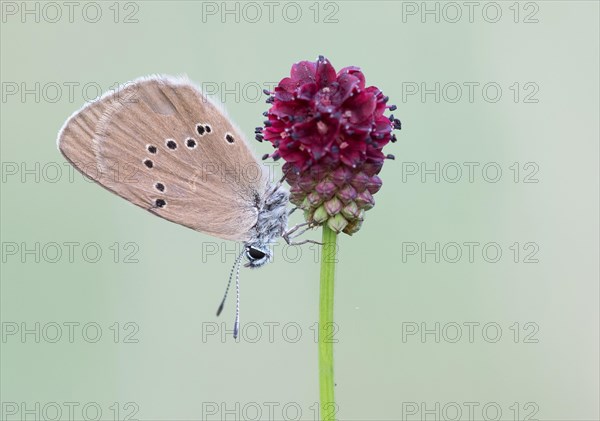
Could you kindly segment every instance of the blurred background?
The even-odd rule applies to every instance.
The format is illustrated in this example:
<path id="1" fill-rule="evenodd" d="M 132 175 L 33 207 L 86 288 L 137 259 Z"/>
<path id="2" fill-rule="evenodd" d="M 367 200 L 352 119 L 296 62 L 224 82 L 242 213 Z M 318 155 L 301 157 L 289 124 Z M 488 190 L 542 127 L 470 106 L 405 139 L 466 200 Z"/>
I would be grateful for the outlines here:
<path id="1" fill-rule="evenodd" d="M 241 271 L 242 332 L 237 344 L 231 335 L 235 301 L 230 300 L 220 318 L 214 316 L 239 245 L 218 240 L 157 218 L 92 183 L 70 168 L 56 148 L 56 134 L 65 120 L 87 101 L 136 77 L 156 73 L 185 74 L 226 105 L 230 115 L 246 133 L 258 157 L 272 148 L 252 140 L 253 128 L 261 124 L 267 105 L 261 92 L 289 74 L 292 63 L 325 55 L 337 69 L 354 64 L 397 105 L 403 129 L 385 151 L 397 156 L 382 169 L 383 186 L 359 234 L 340 237 L 335 299 L 335 374 L 339 420 L 599 420 L 598 206 L 599 4 L 591 1 L 485 2 L 300 1 L 248 2 L 135 1 L 121 2 L 1 2 L 1 145 L 2 179 L 1 381 L 2 419 L 203 420 L 317 420 L 318 382 L 316 331 L 319 271 L 318 248 L 276 246 L 274 263 L 255 271 Z M 318 240 L 320 231 L 306 236 Z"/>

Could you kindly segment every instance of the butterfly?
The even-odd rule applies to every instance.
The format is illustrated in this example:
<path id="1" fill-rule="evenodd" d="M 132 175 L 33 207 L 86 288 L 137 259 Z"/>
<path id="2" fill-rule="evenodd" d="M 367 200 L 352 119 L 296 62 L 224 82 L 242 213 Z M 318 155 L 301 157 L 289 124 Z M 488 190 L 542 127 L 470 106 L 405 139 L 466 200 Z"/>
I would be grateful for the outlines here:
<path id="1" fill-rule="evenodd" d="M 137 79 L 85 106 L 76 112 L 65 122 L 58 135 L 57 145 L 64 157 L 79 171 L 110 191 L 162 218 L 221 239 L 239 241 L 244 245 L 233 266 L 224 296 L 216 315 L 222 311 L 235 269 L 237 298 L 234 338 L 239 330 L 239 271 L 243 255 L 248 259 L 247 267 L 257 268 L 272 260 L 271 245 L 281 236 L 290 244 L 302 244 L 311 240 L 294 243 L 290 240 L 308 229 L 292 234 L 309 223 L 299 224 L 288 230 L 288 217 L 295 209 L 288 209 L 289 192 L 282 184 L 285 177 L 276 183 L 270 182 L 267 171 L 253 155 L 242 133 L 229 118 L 223 107 L 206 96 L 186 77 L 151 76 Z"/>

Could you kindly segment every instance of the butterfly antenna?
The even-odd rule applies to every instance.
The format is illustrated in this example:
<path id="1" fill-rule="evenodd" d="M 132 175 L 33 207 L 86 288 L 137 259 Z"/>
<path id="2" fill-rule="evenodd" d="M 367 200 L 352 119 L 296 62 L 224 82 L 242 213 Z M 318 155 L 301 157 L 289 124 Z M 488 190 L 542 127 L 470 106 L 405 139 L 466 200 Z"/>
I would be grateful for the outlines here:
<path id="1" fill-rule="evenodd" d="M 223 310 L 224 306 L 232 280 L 234 272 L 237 266 L 238 268 L 238 274 L 239 272 L 239 263 L 245 251 L 245 248 L 236 259 L 236 260 L 231 270 L 230 275 L 224 295 L 222 300 L 218 308 L 216 315 L 219 316 Z"/>
<path id="2" fill-rule="evenodd" d="M 239 318 L 240 310 L 239 312 L 240 298 L 240 293 L 239 278 L 240 266 L 241 266 L 238 262 L 236 273 L 236 315 L 234 325 L 234 330 L 233 335 L 234 339 L 237 339 L 239 329 L 240 321 L 239 323 L 240 316 Z"/>

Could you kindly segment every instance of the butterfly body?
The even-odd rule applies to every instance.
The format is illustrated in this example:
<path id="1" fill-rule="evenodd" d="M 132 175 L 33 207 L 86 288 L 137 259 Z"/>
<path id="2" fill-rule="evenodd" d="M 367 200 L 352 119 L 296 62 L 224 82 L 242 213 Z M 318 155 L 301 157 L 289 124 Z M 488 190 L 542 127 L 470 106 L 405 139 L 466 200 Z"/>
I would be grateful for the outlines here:
<path id="1" fill-rule="evenodd" d="M 289 202 L 289 191 L 279 184 L 273 186 L 265 196 L 260 200 L 260 204 L 256 226 L 254 227 L 256 235 L 245 243 L 246 251 L 246 255 L 249 261 L 246 267 L 256 268 L 263 265 L 271 260 L 272 254 L 269 245 L 273 243 L 286 232 L 289 212 L 287 206 Z"/>

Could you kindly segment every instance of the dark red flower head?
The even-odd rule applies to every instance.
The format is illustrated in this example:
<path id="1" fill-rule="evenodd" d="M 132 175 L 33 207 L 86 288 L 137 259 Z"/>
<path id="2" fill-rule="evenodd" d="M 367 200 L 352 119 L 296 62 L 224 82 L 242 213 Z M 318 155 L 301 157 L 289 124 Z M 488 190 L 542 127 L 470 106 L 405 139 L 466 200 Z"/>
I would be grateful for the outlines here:
<path id="1" fill-rule="evenodd" d="M 283 170 L 291 187 L 291 201 L 306 211 L 307 220 L 317 225 L 327 222 L 332 229 L 351 234 L 359 230 L 365 211 L 373 207 L 374 203 L 372 195 L 382 186 L 378 175 L 385 158 L 393 159 L 392 155 L 385 156 L 382 150 L 385 145 L 396 140 L 391 130 L 400 128 L 400 121 L 384 114 L 388 109 L 393 111 L 396 107 L 387 105 L 388 98 L 375 86 L 365 87 L 365 77 L 358 67 L 345 67 L 337 73 L 328 60 L 320 56 L 316 62 L 303 61 L 293 65 L 290 76 L 281 80 L 273 92 L 265 92 L 272 96 L 266 101 L 273 104 L 266 114 L 265 128 L 257 128 L 257 139 L 270 141 L 276 150 L 272 154 L 263 156 L 286 160 Z"/>

